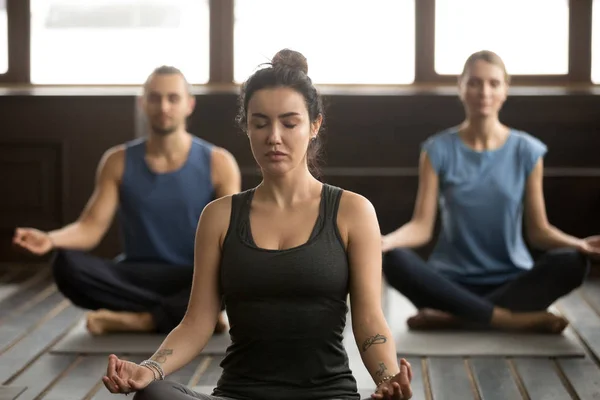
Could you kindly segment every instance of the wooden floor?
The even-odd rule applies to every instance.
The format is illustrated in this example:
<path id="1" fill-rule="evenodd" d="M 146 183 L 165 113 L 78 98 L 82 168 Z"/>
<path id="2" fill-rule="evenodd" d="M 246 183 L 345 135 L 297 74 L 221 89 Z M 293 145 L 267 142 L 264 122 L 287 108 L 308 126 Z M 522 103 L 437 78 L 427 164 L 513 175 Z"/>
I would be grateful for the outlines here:
<path id="1" fill-rule="evenodd" d="M 48 269 L 37 269 L 35 273 L 28 267 L 0 269 L 0 386 L 0 400 L 31 400 L 36 399 L 55 400 L 106 399 L 123 398 L 111 394 L 102 386 L 101 377 L 106 368 L 106 355 L 50 354 L 48 350 L 79 320 L 83 312 L 73 306 L 58 292 L 51 279 Z M 586 282 L 582 290 L 558 303 L 558 309 L 568 318 L 578 337 L 584 343 L 587 353 L 585 357 L 555 359 L 549 358 L 493 358 L 471 357 L 409 358 L 415 373 L 413 381 L 414 399 L 483 399 L 488 400 L 539 399 L 546 400 L 583 399 L 600 399 L 600 371 L 598 361 L 600 354 L 600 280 Z M 220 375 L 220 357 L 203 356 L 168 378 L 190 386 L 213 386 Z M 119 356 L 138 361 L 148 358 L 151 354 L 134 357 L 121 354 Z"/>

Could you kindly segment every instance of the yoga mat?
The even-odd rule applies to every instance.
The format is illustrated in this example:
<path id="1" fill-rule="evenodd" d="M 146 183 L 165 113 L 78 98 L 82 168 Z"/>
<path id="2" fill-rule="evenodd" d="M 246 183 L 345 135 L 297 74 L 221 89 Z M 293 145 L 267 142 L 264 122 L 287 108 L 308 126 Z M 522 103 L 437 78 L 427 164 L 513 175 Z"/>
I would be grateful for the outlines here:
<path id="1" fill-rule="evenodd" d="M 398 356 L 494 356 L 549 357 L 584 356 L 584 349 L 574 333 L 569 327 L 560 335 L 524 333 L 512 333 L 488 330 L 482 331 L 409 331 L 406 325 L 406 319 L 417 312 L 415 308 L 406 298 L 390 290 L 387 295 L 386 303 L 388 323 L 393 333 Z M 551 311 L 557 314 L 556 309 Z"/>
<path id="2" fill-rule="evenodd" d="M 103 336 L 94 336 L 89 333 L 85 326 L 85 321 L 83 318 L 71 331 L 52 348 L 51 353 L 101 353 L 108 354 L 112 353 L 125 354 L 153 354 L 159 347 L 167 335 L 149 334 L 125 333 L 111 334 Z M 207 344 L 201 354 L 212 355 L 224 355 L 228 346 L 231 342 L 228 333 L 213 335 Z"/>

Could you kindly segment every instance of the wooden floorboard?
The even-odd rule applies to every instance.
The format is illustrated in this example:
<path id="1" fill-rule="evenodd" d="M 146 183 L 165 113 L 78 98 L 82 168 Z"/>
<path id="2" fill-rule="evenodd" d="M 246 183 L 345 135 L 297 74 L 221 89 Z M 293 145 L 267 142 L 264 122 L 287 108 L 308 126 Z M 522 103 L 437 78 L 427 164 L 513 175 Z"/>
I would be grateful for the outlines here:
<path id="1" fill-rule="evenodd" d="M 107 391 L 101 382 L 107 366 L 107 356 L 80 354 L 52 354 L 48 351 L 82 315 L 83 311 L 74 307 L 62 297 L 53 284 L 48 269 L 27 275 L 21 269 L 0 270 L 0 400 L 90 400 L 114 400 L 116 396 Z M 586 348 L 586 357 L 563 358 L 445 357 L 424 358 L 412 357 L 408 359 L 413 368 L 413 399 L 438 400 L 450 399 L 519 400 L 600 399 L 600 370 L 598 362 L 600 351 L 600 281 L 587 282 L 584 287 L 559 302 L 558 308 L 569 320 L 573 329 Z M 221 373 L 222 356 L 200 356 L 167 379 L 190 386 L 213 388 Z M 123 358 L 138 363 L 152 354 L 133 356 L 119 354 Z"/>
<path id="2" fill-rule="evenodd" d="M 27 387 L 26 391 L 17 400 L 34 400 L 43 393 L 74 363 L 77 357 L 74 355 L 58 355 L 44 354 L 29 368 L 10 384 L 12 386 L 23 386 Z"/>
<path id="3" fill-rule="evenodd" d="M 0 326 L 0 354 L 9 346 L 32 330 L 39 324 L 43 317 L 48 315 L 64 301 L 64 297 L 59 293 L 55 291 L 46 297 L 43 297 L 35 304 L 30 308 L 22 313 L 12 315 L 6 318 Z"/>
<path id="4" fill-rule="evenodd" d="M 512 361 L 526 392 L 530 399 L 557 400 L 570 399 L 571 396 L 563 383 L 555 361 L 547 358 L 517 358 Z"/>
<path id="5" fill-rule="evenodd" d="M 37 295 L 52 284 L 49 278 L 50 274 L 47 270 L 43 270 L 36 273 L 31 281 L 29 281 L 29 285 L 22 285 L 19 292 L 0 302 L 0 324 L 6 316 L 16 312 L 30 301 Z"/>
<path id="6" fill-rule="evenodd" d="M 195 377 L 197 371 L 203 360 L 207 358 L 206 356 L 199 356 L 176 372 L 168 376 L 167 379 L 189 386 L 194 386 L 193 378 Z"/>
<path id="7" fill-rule="evenodd" d="M 24 368 L 37 357 L 42 354 L 68 330 L 81 316 L 81 310 L 75 308 L 65 301 L 55 308 L 55 315 L 43 323 L 21 340 L 0 355 L 0 381 L 5 383 Z"/>
<path id="8" fill-rule="evenodd" d="M 558 360 L 559 365 L 572 388 L 579 398 L 583 400 L 592 399 L 600 399 L 600 370 L 595 362 L 588 358 L 584 359 L 580 358 L 568 358 Z"/>
<path id="9" fill-rule="evenodd" d="M 572 327 L 596 359 L 600 361 L 600 315 L 594 309 L 585 299 L 579 290 L 573 292 L 559 301 L 557 307 L 562 314 L 567 318 Z"/>
<path id="10" fill-rule="evenodd" d="M 473 378 L 477 387 L 480 397 L 485 400 L 494 400 L 521 399 L 522 397 L 509 365 L 505 358 L 476 357 L 469 360 L 470 365 Z"/>
<path id="11" fill-rule="evenodd" d="M 10 387 L 4 386 L 0 386 L 0 400 L 15 400 L 19 397 L 21 393 L 25 391 L 27 389 L 24 387 L 18 387 L 14 386 Z"/>
<path id="12" fill-rule="evenodd" d="M 92 355 L 90 356 L 80 356 L 67 372 L 61 378 L 44 397 L 45 400 L 58 400 L 83 399 L 90 393 L 93 388 L 101 382 L 102 376 L 106 373 L 107 365 L 107 357 L 103 356 Z M 53 358 L 59 356 L 52 354 Z"/>
<path id="13" fill-rule="evenodd" d="M 432 396 L 434 400 L 459 399 L 471 399 L 475 397 L 466 362 L 462 357 L 449 357 L 445 358 L 439 357 L 431 357 L 427 361 L 429 376 L 429 380 Z"/>
<path id="14" fill-rule="evenodd" d="M 413 357 L 405 358 L 410 364 L 413 372 L 413 376 L 411 384 L 411 388 L 413 392 L 413 399 L 425 399 L 425 386 L 423 362 L 422 358 Z"/>

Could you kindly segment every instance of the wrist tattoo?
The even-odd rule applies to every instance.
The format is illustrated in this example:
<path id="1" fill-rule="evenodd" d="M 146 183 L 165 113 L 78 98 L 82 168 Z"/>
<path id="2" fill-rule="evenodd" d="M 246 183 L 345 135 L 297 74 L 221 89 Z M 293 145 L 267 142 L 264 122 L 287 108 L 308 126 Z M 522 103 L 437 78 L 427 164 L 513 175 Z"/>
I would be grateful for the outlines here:
<path id="1" fill-rule="evenodd" d="M 376 372 L 376 376 L 380 378 L 384 376 L 385 371 L 387 371 L 387 368 L 384 363 L 379 363 L 379 368 Z"/>
<path id="2" fill-rule="evenodd" d="M 363 343 L 362 348 L 363 352 L 364 352 L 369 349 L 372 345 L 378 344 L 382 344 L 387 342 L 387 338 L 384 336 L 379 334 L 375 334 L 377 335 L 370 337 Z"/>
<path id="3" fill-rule="evenodd" d="M 167 359 L 167 356 L 174 354 L 172 349 L 163 349 L 156 352 L 156 354 L 150 359 L 160 363 L 165 363 Z"/>

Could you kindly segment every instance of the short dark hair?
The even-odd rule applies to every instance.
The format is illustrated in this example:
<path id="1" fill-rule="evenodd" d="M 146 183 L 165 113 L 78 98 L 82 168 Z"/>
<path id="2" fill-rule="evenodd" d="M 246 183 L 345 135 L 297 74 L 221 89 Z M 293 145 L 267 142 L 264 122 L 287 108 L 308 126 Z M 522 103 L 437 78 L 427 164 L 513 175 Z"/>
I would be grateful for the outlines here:
<path id="1" fill-rule="evenodd" d="M 178 75 L 182 77 L 186 86 L 188 93 L 191 94 L 192 92 L 192 88 L 185 76 L 180 69 L 173 66 L 166 65 L 162 65 L 154 69 L 148 77 L 143 86 L 146 90 L 147 85 L 152 78 L 156 75 Z"/>
<path id="2" fill-rule="evenodd" d="M 276 54 L 266 68 L 259 69 L 242 84 L 239 100 L 239 109 L 236 122 L 245 133 L 247 128 L 247 111 L 249 102 L 255 92 L 262 89 L 280 87 L 288 87 L 300 93 L 304 98 L 310 121 L 315 122 L 320 116 L 324 119 L 323 101 L 308 75 L 308 66 L 306 58 L 299 52 L 288 49 L 283 49 Z M 307 160 L 310 172 L 315 176 L 320 175 L 319 162 L 321 157 L 322 139 L 320 133 L 314 140 L 310 140 L 308 147 Z"/>

